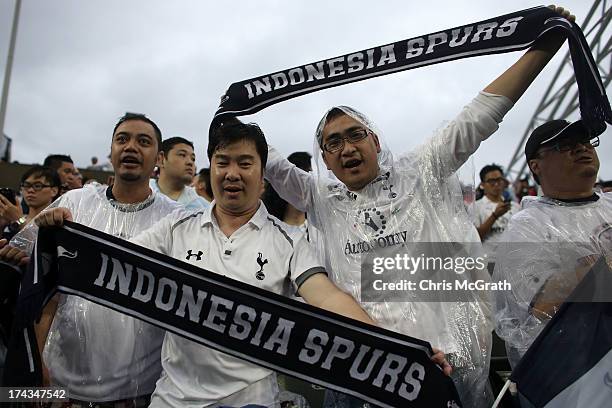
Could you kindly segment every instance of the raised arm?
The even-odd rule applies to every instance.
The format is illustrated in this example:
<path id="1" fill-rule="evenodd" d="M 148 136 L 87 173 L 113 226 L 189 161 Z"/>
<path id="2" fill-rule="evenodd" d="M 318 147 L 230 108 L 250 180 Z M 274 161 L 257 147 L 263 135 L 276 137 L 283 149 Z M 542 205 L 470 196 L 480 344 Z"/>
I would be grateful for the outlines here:
<path id="1" fill-rule="evenodd" d="M 271 184 L 278 194 L 297 209 L 303 212 L 308 212 L 312 209 L 315 180 L 315 176 L 311 173 L 305 172 L 290 162 L 284 157 L 272 146 L 268 146 L 268 158 L 265 170 L 265 177 Z"/>
<path id="2" fill-rule="evenodd" d="M 512 108 L 514 102 L 518 100 L 558 50 L 565 40 L 564 34 L 557 32 L 549 32 L 535 43 L 519 60 L 492 82 L 469 104 L 462 110 L 458 116 L 432 138 L 417 150 L 420 168 L 438 177 L 445 178 L 454 173 L 478 148 L 481 142 L 485 140 L 497 130 L 506 113 Z M 576 18 L 561 7 L 550 6 L 553 10 L 572 21 Z M 414 158 L 405 155 L 407 164 Z M 400 160 L 405 158 L 400 156 Z"/>
<path id="3" fill-rule="evenodd" d="M 517 102 L 526 90 L 559 49 L 565 40 L 565 37 L 560 32 L 549 32 L 541 38 L 514 64 L 486 87 L 484 91 L 490 93 L 505 96 L 514 102 Z M 564 17 L 571 21 L 575 21 L 575 16 L 570 14 L 570 12 L 561 7 L 550 6 L 550 8 Z"/>

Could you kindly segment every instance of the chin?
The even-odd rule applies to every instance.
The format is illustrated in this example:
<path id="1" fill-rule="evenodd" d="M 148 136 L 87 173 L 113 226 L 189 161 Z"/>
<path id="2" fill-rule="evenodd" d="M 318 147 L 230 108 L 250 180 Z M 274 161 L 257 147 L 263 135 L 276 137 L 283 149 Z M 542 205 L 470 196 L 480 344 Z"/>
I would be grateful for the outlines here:
<path id="1" fill-rule="evenodd" d="M 120 173 L 119 175 L 118 173 L 118 178 L 122 180 L 122 181 L 131 182 L 138 181 L 142 179 L 142 174 L 130 173 Z"/>

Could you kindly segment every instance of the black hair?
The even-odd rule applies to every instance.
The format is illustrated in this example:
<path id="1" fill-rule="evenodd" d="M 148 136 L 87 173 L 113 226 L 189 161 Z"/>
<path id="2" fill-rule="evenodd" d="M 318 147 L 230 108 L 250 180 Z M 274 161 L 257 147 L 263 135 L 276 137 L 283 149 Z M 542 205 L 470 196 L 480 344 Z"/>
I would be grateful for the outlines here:
<path id="1" fill-rule="evenodd" d="M 267 183 L 266 188 L 262 197 L 262 200 L 270 214 L 282 221 L 284 221 L 285 214 L 288 204 L 275 190 L 270 183 Z M 305 171 L 311 171 L 311 155 L 306 152 L 295 152 L 288 156 L 288 160 L 299 168 Z"/>
<path id="2" fill-rule="evenodd" d="M 20 182 L 21 184 L 25 182 L 28 178 L 32 177 L 37 178 L 44 178 L 46 182 L 52 187 L 58 187 L 58 192 L 53 199 L 54 201 L 61 193 L 61 182 L 58 174 L 56 170 L 50 167 L 46 166 L 42 166 L 36 165 L 27 170 L 22 176 Z"/>
<path id="3" fill-rule="evenodd" d="M 199 171 L 198 176 L 198 183 L 201 183 L 202 180 L 206 181 L 205 182 L 205 187 L 206 193 L 209 197 L 213 197 L 213 193 L 211 184 L 210 175 L 210 168 L 203 168 Z"/>
<path id="4" fill-rule="evenodd" d="M 494 163 L 493 164 L 487 165 L 483 167 L 480 171 L 479 175 L 480 175 L 481 182 L 485 181 L 486 174 L 490 173 L 488 172 L 499 171 L 502 175 L 503 177 L 504 173 L 504 172 L 502 167 Z"/>
<path id="5" fill-rule="evenodd" d="M 158 126 L 150 119 L 143 114 L 137 113 L 126 112 L 118 121 L 114 127 L 113 132 L 113 137 L 116 132 L 118 127 L 123 123 L 129 120 L 139 120 L 149 124 L 153 127 L 158 144 L 158 151 L 161 150 L 162 142 L 162 134 Z"/>
<path id="6" fill-rule="evenodd" d="M 267 142 L 264 134 L 257 124 L 253 123 L 243 123 L 234 118 L 224 122 L 219 125 L 212 131 L 210 136 L 207 150 L 208 158 L 212 163 L 212 157 L 215 151 L 226 147 L 234 143 L 245 140 L 254 142 L 256 150 L 261 160 L 261 168 L 263 173 L 267 162 L 268 150 Z"/>
<path id="7" fill-rule="evenodd" d="M 301 169 L 308 172 L 312 170 L 312 166 L 311 161 L 312 156 L 307 152 L 294 152 L 287 157 L 288 161 L 292 163 Z"/>
<path id="8" fill-rule="evenodd" d="M 169 152 L 175 145 L 180 144 L 184 144 L 189 145 L 193 150 L 194 148 L 193 142 L 181 137 L 172 137 L 167 139 L 166 139 L 162 142 L 160 151 L 163 151 L 165 156 L 167 157 L 169 153 Z"/>
<path id="9" fill-rule="evenodd" d="M 73 161 L 69 155 L 53 154 L 52 155 L 48 155 L 45 159 L 43 163 L 43 166 L 52 168 L 52 169 L 56 171 L 61 167 L 63 162 L 73 163 Z"/>

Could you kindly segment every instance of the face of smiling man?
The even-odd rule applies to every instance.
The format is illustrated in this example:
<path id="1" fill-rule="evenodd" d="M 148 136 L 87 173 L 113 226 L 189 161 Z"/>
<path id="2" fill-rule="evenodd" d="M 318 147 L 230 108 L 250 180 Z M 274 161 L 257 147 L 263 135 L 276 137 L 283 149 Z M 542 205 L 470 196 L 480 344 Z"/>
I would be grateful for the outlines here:
<path id="1" fill-rule="evenodd" d="M 329 120 L 323 128 L 321 143 L 323 147 L 323 159 L 328 169 L 352 191 L 357 191 L 362 189 L 378 175 L 378 165 L 377 154 L 381 151 L 378 137 L 349 115 L 343 114 Z M 337 150 L 328 148 L 339 143 L 341 147 Z M 353 142 L 349 141 L 359 139 L 361 134 L 361 140 Z"/>
<path id="2" fill-rule="evenodd" d="M 239 215 L 255 211 L 258 207 L 260 197 L 264 184 L 261 159 L 252 140 L 240 140 L 219 148 L 213 154 L 211 160 L 211 183 L 216 205 L 228 213 Z"/>

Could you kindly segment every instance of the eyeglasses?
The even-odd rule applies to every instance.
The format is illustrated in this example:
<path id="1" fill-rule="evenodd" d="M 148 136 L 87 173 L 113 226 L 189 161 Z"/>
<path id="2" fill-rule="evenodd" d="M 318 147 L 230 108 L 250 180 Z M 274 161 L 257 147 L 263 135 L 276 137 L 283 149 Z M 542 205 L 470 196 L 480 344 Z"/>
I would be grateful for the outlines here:
<path id="1" fill-rule="evenodd" d="M 357 143 L 364 139 L 369 135 L 369 131 L 362 129 L 356 129 L 344 136 L 336 136 L 329 138 L 327 142 L 322 145 L 322 148 L 329 153 L 334 153 L 344 148 L 346 139 L 352 144 Z"/>
<path id="2" fill-rule="evenodd" d="M 32 183 L 22 182 L 20 186 L 22 190 L 27 190 L 33 187 L 34 191 L 40 191 L 44 188 L 49 187 L 53 187 L 50 185 L 40 183 L 36 183 L 30 184 Z"/>
<path id="3" fill-rule="evenodd" d="M 599 146 L 599 137 L 595 137 L 593 138 L 588 138 L 580 140 L 572 139 L 565 139 L 558 142 L 554 144 L 549 148 L 543 149 L 537 152 L 538 155 L 544 152 L 551 151 L 555 150 L 561 153 L 572 151 L 580 144 L 588 149 L 592 149 Z"/>
<path id="4" fill-rule="evenodd" d="M 497 177 L 499 178 L 496 178 L 485 180 L 485 183 L 487 183 L 491 185 L 494 185 L 503 183 L 507 180 L 506 179 L 502 177 Z"/>

